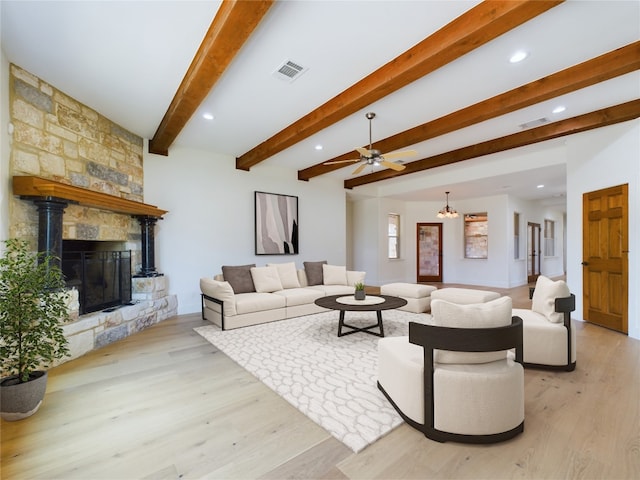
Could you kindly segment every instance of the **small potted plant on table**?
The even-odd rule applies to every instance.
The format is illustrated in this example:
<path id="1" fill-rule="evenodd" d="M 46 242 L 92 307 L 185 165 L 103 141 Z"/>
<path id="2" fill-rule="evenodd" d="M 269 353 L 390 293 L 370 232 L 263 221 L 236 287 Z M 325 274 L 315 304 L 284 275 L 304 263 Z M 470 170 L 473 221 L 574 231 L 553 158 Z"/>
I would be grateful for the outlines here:
<path id="1" fill-rule="evenodd" d="M 31 252 L 26 241 L 13 239 L 5 241 L 6 248 L 0 260 L 0 363 L 1 367 L 0 394 L 0 415 L 7 421 L 19 420 L 34 414 L 41 405 L 46 390 L 47 372 L 41 369 L 49 367 L 52 362 L 68 354 L 67 343 L 61 324 L 69 319 L 64 278 L 59 265 L 53 256 Z"/>
<path id="2" fill-rule="evenodd" d="M 356 300 L 364 300 L 366 296 L 365 293 L 365 287 L 363 283 L 359 282 L 354 285 L 355 291 L 354 296 Z"/>

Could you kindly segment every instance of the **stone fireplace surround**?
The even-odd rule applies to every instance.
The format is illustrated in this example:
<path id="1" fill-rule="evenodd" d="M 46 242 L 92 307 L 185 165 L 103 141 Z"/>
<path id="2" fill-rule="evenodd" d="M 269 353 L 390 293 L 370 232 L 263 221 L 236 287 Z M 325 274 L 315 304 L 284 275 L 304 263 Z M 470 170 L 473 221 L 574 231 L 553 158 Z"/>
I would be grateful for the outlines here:
<path id="1" fill-rule="evenodd" d="M 13 176 L 13 193 L 24 200 L 32 202 L 37 206 L 39 220 L 38 225 L 38 251 L 51 253 L 62 259 L 62 225 L 63 213 L 69 202 L 84 203 L 96 207 L 121 213 L 128 213 L 137 218 L 142 229 L 142 268 L 132 279 L 132 305 L 92 313 L 79 316 L 78 291 L 72 288 L 69 303 L 69 309 L 71 322 L 63 327 L 64 333 L 69 342 L 70 355 L 57 364 L 79 357 L 90 351 L 121 339 L 177 314 L 177 297 L 168 293 L 167 278 L 155 269 L 153 226 L 167 212 L 154 206 L 124 199 L 114 198 L 107 194 L 99 193 L 37 177 L 27 176 Z"/>
<path id="2" fill-rule="evenodd" d="M 69 240 L 124 241 L 123 249 L 132 251 L 132 269 L 141 276 L 132 278 L 132 293 L 134 305 L 107 312 L 79 315 L 77 291 L 71 291 L 70 309 L 72 320 L 64 329 L 70 344 L 71 358 L 75 358 L 91 350 L 120 339 L 145 327 L 177 314 L 177 297 L 168 294 L 168 279 L 155 271 L 153 230 L 155 224 L 166 212 L 144 202 L 143 139 L 17 65 L 9 64 L 9 110 L 10 178 L 21 178 L 26 184 L 17 185 L 14 179 L 13 194 L 9 199 L 9 237 L 28 240 L 33 249 L 52 251 L 59 256 L 62 238 Z"/>

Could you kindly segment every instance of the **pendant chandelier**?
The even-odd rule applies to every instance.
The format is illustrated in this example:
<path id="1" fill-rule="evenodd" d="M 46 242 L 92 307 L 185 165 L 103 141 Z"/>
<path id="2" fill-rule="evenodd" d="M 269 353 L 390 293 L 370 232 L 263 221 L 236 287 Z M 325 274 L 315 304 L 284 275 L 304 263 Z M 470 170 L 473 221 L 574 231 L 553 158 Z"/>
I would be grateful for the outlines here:
<path id="1" fill-rule="evenodd" d="M 437 215 L 438 218 L 456 218 L 459 216 L 458 212 L 454 209 L 451 208 L 448 203 L 448 197 L 450 192 L 446 192 L 446 206 L 439 211 Z"/>

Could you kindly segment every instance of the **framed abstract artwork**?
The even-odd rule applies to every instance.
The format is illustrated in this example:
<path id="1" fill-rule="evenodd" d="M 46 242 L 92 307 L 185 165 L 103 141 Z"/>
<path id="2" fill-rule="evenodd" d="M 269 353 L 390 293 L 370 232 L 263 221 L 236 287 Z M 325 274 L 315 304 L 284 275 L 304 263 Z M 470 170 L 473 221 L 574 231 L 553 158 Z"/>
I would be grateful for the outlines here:
<path id="1" fill-rule="evenodd" d="M 293 255 L 299 253 L 298 234 L 298 197 L 255 191 L 255 255 Z"/>

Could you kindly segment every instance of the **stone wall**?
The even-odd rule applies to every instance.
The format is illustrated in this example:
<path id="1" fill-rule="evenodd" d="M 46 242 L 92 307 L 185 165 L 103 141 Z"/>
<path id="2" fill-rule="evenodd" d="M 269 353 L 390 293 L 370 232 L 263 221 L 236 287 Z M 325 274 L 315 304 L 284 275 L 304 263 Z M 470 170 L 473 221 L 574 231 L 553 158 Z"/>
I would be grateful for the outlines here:
<path id="1" fill-rule="evenodd" d="M 10 175 L 34 175 L 143 203 L 143 140 L 35 76 L 15 65 L 10 65 L 10 118 L 12 127 Z M 63 239 L 125 241 L 127 249 L 132 250 L 134 271 L 138 271 L 140 262 L 140 227 L 137 221 L 129 216 L 78 205 L 69 205 L 65 210 L 63 218 Z M 33 246 L 37 245 L 38 216 L 33 203 L 13 197 L 10 202 L 10 237 L 28 239 Z"/>
<path id="2" fill-rule="evenodd" d="M 10 110 L 11 146 L 10 175 L 33 175 L 143 203 L 143 140 L 35 76 L 15 65 L 10 65 Z M 125 337 L 177 314 L 177 297 L 167 291 L 167 277 L 132 278 L 132 298 L 134 304 L 116 309 L 79 316 L 78 292 L 71 289 L 69 298 L 70 322 L 64 326 L 65 335 L 69 341 L 70 356 L 57 363 L 62 363 Z M 132 251 L 132 266 L 134 273 L 141 270 L 141 225 L 131 216 L 79 205 L 70 204 L 63 213 L 63 240 L 97 240 L 124 242 L 124 248 Z M 13 196 L 10 200 L 9 237 L 27 239 L 36 251 L 38 240 L 38 213 L 32 202 Z"/>

